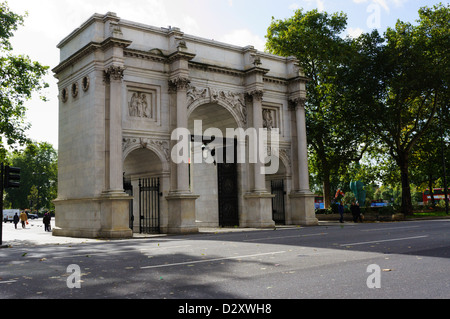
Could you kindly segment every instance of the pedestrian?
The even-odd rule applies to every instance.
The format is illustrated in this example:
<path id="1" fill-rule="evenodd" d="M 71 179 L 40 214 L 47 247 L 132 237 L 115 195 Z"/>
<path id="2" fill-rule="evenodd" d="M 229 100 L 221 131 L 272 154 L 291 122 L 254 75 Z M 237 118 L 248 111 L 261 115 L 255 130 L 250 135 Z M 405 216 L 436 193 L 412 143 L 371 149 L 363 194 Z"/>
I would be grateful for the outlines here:
<path id="1" fill-rule="evenodd" d="M 20 220 L 22 224 L 22 228 L 26 229 L 25 228 L 25 224 L 28 223 L 28 218 L 27 214 L 23 211 L 22 212 L 20 215 Z"/>
<path id="2" fill-rule="evenodd" d="M 45 213 L 44 217 L 43 218 L 43 222 L 45 227 L 45 231 L 49 231 L 50 233 L 51 229 L 50 224 L 51 220 L 51 217 L 49 213 Z"/>
<path id="3" fill-rule="evenodd" d="M 362 218 L 362 214 L 360 208 L 359 202 L 357 202 L 356 205 L 356 211 L 357 219 L 360 220 L 358 221 L 362 223 L 363 222 Z"/>
<path id="4" fill-rule="evenodd" d="M 359 203 L 352 202 L 350 209 L 353 217 L 353 222 L 357 223 L 359 219 L 359 221 L 362 222 L 361 211 L 359 205 Z"/>
<path id="5" fill-rule="evenodd" d="M 13 220 L 15 227 L 15 229 L 17 229 L 17 225 L 19 221 L 19 217 L 17 213 L 16 212 L 13 218 Z"/>
<path id="6" fill-rule="evenodd" d="M 344 222 L 344 215 L 343 217 L 344 211 L 344 207 L 341 201 L 338 206 L 338 210 L 340 217 L 339 222 L 342 223 Z"/>

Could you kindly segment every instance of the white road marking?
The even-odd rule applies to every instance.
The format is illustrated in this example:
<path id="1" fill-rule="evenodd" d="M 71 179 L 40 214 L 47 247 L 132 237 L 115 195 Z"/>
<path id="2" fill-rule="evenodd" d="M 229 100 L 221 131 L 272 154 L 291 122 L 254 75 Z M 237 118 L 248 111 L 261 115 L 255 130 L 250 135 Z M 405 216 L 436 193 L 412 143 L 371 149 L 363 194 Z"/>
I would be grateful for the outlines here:
<path id="1" fill-rule="evenodd" d="M 373 231 L 383 231 L 392 230 L 403 229 L 414 228 L 418 228 L 421 226 L 406 226 L 402 227 L 398 227 L 384 228 L 371 229 L 361 230 L 362 231 L 368 232 Z"/>
<path id="2" fill-rule="evenodd" d="M 396 241 L 407 240 L 414 239 L 425 238 L 429 236 L 427 235 L 423 236 L 409 237 L 404 238 L 390 239 L 374 241 L 362 242 L 354 243 L 342 244 L 339 246 L 351 246 L 368 244 L 385 242 Z"/>
<path id="3" fill-rule="evenodd" d="M 245 258 L 258 257 L 260 256 L 273 255 L 286 253 L 286 251 L 281 251 L 277 252 L 265 253 L 250 255 L 236 256 L 219 258 L 209 259 L 203 260 L 191 261 L 176 263 L 168 264 L 164 264 L 149 266 L 145 266 L 139 268 L 143 269 L 159 268 L 185 265 L 189 265 L 194 264 L 211 262 L 225 260 L 229 260 Z"/>
<path id="4" fill-rule="evenodd" d="M 302 237 L 317 236 L 326 235 L 329 233 L 318 233 L 316 234 L 310 234 L 300 235 L 284 236 L 272 237 L 268 237 L 253 239 L 244 240 L 244 242 L 248 242 L 266 240 L 278 239 L 291 238 Z"/>

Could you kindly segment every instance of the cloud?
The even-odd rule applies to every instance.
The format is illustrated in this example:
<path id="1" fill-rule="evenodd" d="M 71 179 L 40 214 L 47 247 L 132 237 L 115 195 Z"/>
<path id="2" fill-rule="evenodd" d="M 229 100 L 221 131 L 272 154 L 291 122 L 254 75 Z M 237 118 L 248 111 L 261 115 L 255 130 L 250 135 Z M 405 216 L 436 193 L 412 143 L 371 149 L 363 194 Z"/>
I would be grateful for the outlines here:
<path id="1" fill-rule="evenodd" d="M 291 10 L 296 10 L 300 8 L 300 7 L 297 3 L 293 3 L 287 7 Z"/>
<path id="2" fill-rule="evenodd" d="M 360 36 L 364 31 L 364 30 L 358 27 L 357 28 L 353 28 L 349 27 L 347 31 L 347 35 L 351 37 L 352 38 L 356 38 Z"/>
<path id="3" fill-rule="evenodd" d="M 258 35 L 253 34 L 250 30 L 246 29 L 238 29 L 226 34 L 218 39 L 219 41 L 235 45 L 244 47 L 250 45 L 254 46 L 258 50 L 263 51 L 265 46 L 265 40 L 261 39 Z"/>
<path id="4" fill-rule="evenodd" d="M 326 9 L 325 8 L 324 0 L 305 0 L 308 6 L 314 6 L 319 10 L 317 11 L 322 12 Z M 296 4 L 296 3 L 292 3 L 289 8 L 296 6 L 298 9 L 299 7 L 300 6 Z"/>

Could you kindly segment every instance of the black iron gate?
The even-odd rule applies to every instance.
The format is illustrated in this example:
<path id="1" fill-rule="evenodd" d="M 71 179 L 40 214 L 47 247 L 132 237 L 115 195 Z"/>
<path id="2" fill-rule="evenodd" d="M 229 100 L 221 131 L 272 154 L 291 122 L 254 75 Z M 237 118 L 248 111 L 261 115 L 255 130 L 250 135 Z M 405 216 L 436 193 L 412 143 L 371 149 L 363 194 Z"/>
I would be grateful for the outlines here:
<path id="1" fill-rule="evenodd" d="M 124 178 L 124 183 L 123 181 L 124 187 L 124 192 L 131 196 L 130 202 L 129 205 L 129 228 L 133 230 L 134 224 L 133 202 L 133 189 L 132 185 L 131 180 L 127 179 Z"/>
<path id="2" fill-rule="evenodd" d="M 139 229 L 140 233 L 160 233 L 160 183 L 159 178 L 148 178 L 146 179 L 139 179 Z"/>
<path id="3" fill-rule="evenodd" d="M 284 180 L 283 179 L 279 180 L 271 180 L 271 192 L 276 196 L 272 200 L 272 205 L 273 219 L 276 224 L 281 225 L 285 224 L 285 195 L 286 193 L 284 187 Z"/>
<path id="4" fill-rule="evenodd" d="M 218 179 L 218 191 L 219 213 L 219 225 L 222 227 L 230 227 L 239 226 L 238 192 L 237 171 L 237 142 L 235 139 L 232 147 L 234 147 L 234 159 L 227 155 L 227 150 L 226 139 L 224 140 L 223 158 L 226 159 L 224 163 L 217 163 Z"/>

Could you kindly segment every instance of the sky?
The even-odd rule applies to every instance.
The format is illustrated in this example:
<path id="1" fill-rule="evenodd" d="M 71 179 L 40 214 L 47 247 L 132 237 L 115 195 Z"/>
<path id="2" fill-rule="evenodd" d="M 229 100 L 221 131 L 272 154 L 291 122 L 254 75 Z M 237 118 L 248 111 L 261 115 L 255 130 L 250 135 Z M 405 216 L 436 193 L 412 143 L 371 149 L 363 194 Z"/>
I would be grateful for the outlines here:
<path id="1" fill-rule="evenodd" d="M 397 19 L 414 23 L 418 18 L 419 7 L 435 5 L 442 1 L 428 0 L 125 0 L 7 0 L 10 10 L 19 14 L 28 13 L 24 25 L 20 27 L 11 40 L 15 54 L 24 54 L 44 65 L 48 65 L 52 69 L 60 63 L 57 44 L 95 13 L 105 14 L 110 11 L 116 13 L 120 18 L 158 27 L 179 27 L 184 33 L 240 46 L 252 45 L 260 51 L 264 50 L 265 36 L 272 19 L 285 19 L 291 17 L 297 9 L 309 10 L 316 9 L 330 13 L 341 12 L 347 13 L 347 35 L 354 36 L 377 29 L 382 33 L 389 27 L 394 27 Z M 48 142 L 58 149 L 58 96 L 57 81 L 51 71 L 45 79 L 51 86 L 43 92 L 49 101 L 43 103 L 37 95 L 26 104 L 28 111 L 25 119 L 32 125 L 27 135 L 36 142 Z"/>

